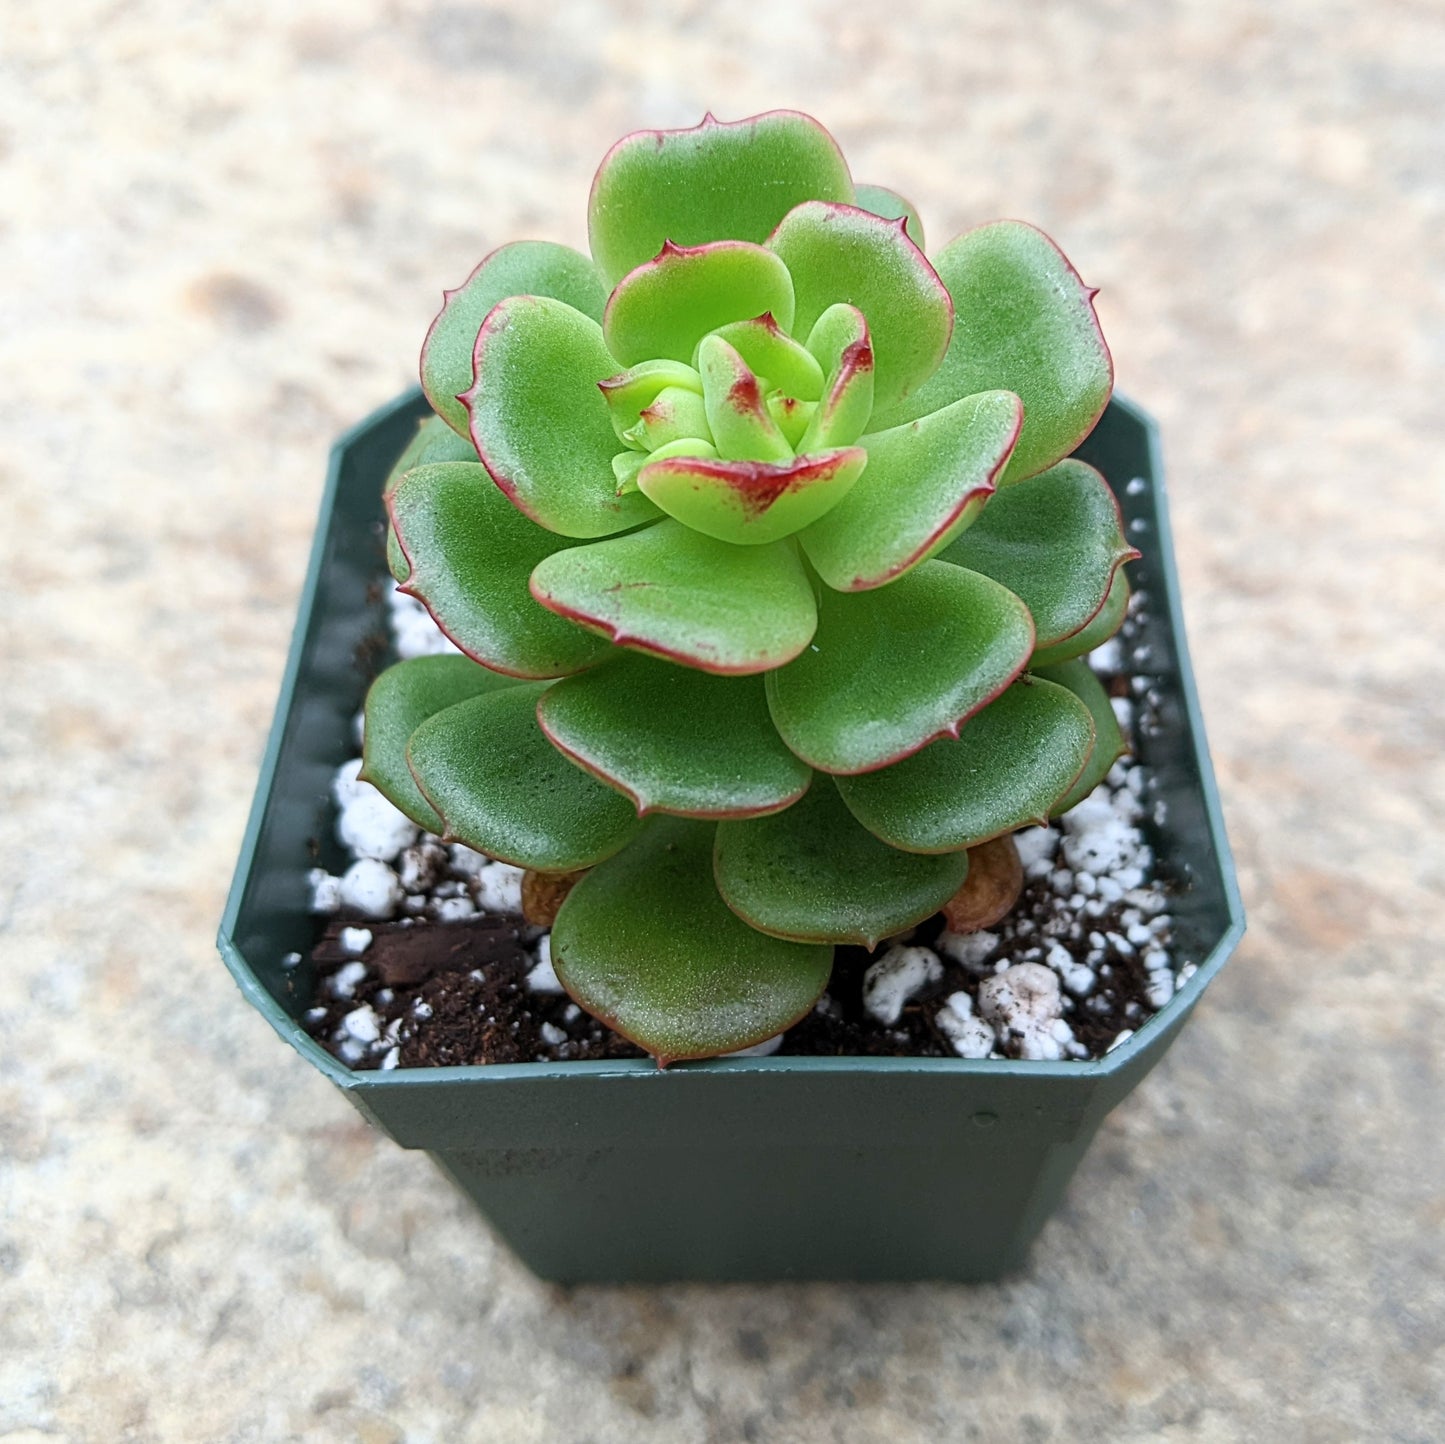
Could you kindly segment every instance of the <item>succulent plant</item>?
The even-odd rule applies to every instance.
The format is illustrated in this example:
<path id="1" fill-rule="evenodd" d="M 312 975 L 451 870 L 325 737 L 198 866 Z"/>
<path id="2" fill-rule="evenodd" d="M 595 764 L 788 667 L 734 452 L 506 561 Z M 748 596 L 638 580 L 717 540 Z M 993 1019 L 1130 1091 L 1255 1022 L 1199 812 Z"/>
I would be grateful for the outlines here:
<path id="1" fill-rule="evenodd" d="M 581 874 L 555 916 L 551 957 L 574 1000 L 664 1062 L 720 1054 L 768 1039 L 807 1013 L 827 985 L 835 943 L 874 945 L 935 913 L 965 888 L 970 850 L 1069 808 L 1097 785 L 1124 747 L 1109 703 L 1081 656 L 1118 628 L 1129 595 L 1121 564 L 1132 556 L 1113 494 L 1095 470 L 1069 456 L 1108 404 L 1113 372 L 1087 287 L 1044 233 L 1014 221 L 977 226 L 926 260 L 917 212 L 891 190 L 854 184 L 833 138 L 810 117 L 779 110 L 743 121 L 627 135 L 604 158 L 587 212 L 592 257 L 540 240 L 501 246 L 447 297 L 421 352 L 421 382 L 434 410 L 386 483 L 392 571 L 465 655 L 404 661 L 382 674 L 368 694 L 364 774 L 422 826 L 540 874 Z"/>

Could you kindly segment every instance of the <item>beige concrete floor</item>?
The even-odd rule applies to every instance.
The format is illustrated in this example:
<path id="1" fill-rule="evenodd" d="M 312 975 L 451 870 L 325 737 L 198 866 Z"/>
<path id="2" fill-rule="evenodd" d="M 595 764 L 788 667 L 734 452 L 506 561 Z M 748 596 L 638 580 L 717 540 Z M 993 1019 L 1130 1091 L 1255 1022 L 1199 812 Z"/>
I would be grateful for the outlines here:
<path id="1" fill-rule="evenodd" d="M 53 1441 L 564 1441 L 1434 1441 L 1445 1437 L 1445 1151 L 1442 1146 L 1445 505 L 1445 11 L 1433 0 L 1380 3 L 798 3 L 423 3 L 419 0 L 6 0 L 0 26 L 0 460 L 10 613 L 0 639 L 0 1441 Z M 1031 218 L 1056 235 L 1101 295 L 1122 387 L 1163 419 L 1194 650 L 1253 931 L 1166 1063 L 1109 1123 L 1024 1278 L 1000 1287 L 548 1290 L 523 1273 L 424 1162 L 381 1141 L 240 1002 L 211 945 L 277 686 L 330 436 L 406 385 L 437 294 L 499 240 L 533 234 L 581 244 L 588 175 L 609 139 L 636 125 L 744 115 L 780 103 L 812 110 L 839 134 L 857 172 L 914 196 L 935 240 L 995 214 Z"/>

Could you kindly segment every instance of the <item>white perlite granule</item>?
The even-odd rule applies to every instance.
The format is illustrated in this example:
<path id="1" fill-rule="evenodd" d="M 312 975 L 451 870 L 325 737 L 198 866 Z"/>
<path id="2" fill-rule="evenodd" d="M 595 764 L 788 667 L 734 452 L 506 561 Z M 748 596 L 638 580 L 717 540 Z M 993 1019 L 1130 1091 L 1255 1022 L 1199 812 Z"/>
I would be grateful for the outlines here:
<path id="1" fill-rule="evenodd" d="M 339 892 L 341 905 L 355 910 L 369 917 L 381 920 L 392 918 L 401 902 L 403 891 L 395 872 L 385 863 L 373 858 L 361 858 L 352 865 L 341 878 Z"/>
<path id="2" fill-rule="evenodd" d="M 550 934 L 544 934 L 538 941 L 536 948 L 537 962 L 526 975 L 525 984 L 528 990 L 532 992 L 548 994 L 562 994 L 564 990 L 553 966 L 551 955 Z"/>
<path id="3" fill-rule="evenodd" d="M 364 790 L 341 806 L 336 825 L 337 838 L 355 857 L 377 859 L 390 864 L 417 839 L 419 828 L 375 788 L 358 783 Z"/>
<path id="4" fill-rule="evenodd" d="M 960 991 L 949 995 L 935 1017 L 935 1024 L 945 1035 L 958 1055 L 965 1058 L 980 1059 L 989 1057 L 995 1050 L 997 1039 L 992 1026 L 974 1014 L 973 999 L 968 993 Z"/>
<path id="5" fill-rule="evenodd" d="M 963 934 L 953 933 L 945 928 L 936 941 L 936 949 L 966 970 L 977 973 L 987 973 L 993 970 L 989 959 L 1002 940 L 998 934 L 984 930 Z"/>
<path id="6" fill-rule="evenodd" d="M 895 946 L 869 967 L 865 975 L 862 990 L 863 1008 L 874 1018 L 888 1027 L 896 1024 L 906 1003 L 920 990 L 943 977 L 942 963 L 933 951 L 923 947 Z"/>
<path id="7" fill-rule="evenodd" d="M 1056 1060 L 1064 1056 L 1067 1044 L 1073 1041 L 1072 1029 L 1062 1019 L 1062 1002 L 1058 977 L 1050 968 L 1037 963 L 1020 963 L 985 981 L 979 988 L 979 1009 L 1001 1039 L 1016 1039 L 1020 1056 L 1027 1059 Z"/>
<path id="8" fill-rule="evenodd" d="M 354 927 L 343 927 L 337 937 L 341 948 L 346 952 L 358 956 L 364 953 L 373 940 L 373 933 L 369 929 Z"/>

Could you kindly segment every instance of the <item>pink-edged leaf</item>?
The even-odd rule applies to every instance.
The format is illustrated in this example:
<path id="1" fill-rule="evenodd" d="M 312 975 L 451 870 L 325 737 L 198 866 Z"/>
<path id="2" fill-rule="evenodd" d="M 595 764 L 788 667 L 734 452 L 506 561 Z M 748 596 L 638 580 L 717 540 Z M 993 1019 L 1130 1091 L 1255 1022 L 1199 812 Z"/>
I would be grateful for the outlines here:
<path id="1" fill-rule="evenodd" d="M 1030 662 L 1031 668 L 1050 667 L 1087 654 L 1107 641 L 1117 633 L 1127 615 L 1130 597 L 1130 586 L 1123 566 L 1116 571 L 1104 604 L 1083 628 L 1050 647 L 1036 649 Z"/>
<path id="2" fill-rule="evenodd" d="M 856 774 L 889 766 L 941 736 L 955 734 L 962 723 L 1004 690 L 1025 666 L 1032 648 L 1033 628 L 1022 602 L 990 579 L 940 561 L 924 563 L 888 587 L 853 594 L 824 590 L 819 605 L 818 627 L 811 646 L 793 662 L 767 676 L 769 707 L 783 740 L 803 760 L 830 774 Z"/>
<path id="3" fill-rule="evenodd" d="M 830 134 L 813 119 L 798 112 L 777 110 L 735 122 L 718 122 L 710 116 L 692 129 L 640 131 L 622 138 L 605 157 L 594 180 L 587 212 L 591 252 L 611 284 L 657 253 L 665 241 L 691 247 L 724 238 L 763 242 L 787 211 L 804 200 L 852 201 L 853 188 L 846 164 Z"/>
<path id="4" fill-rule="evenodd" d="M 640 412 L 637 421 L 623 436 L 625 443 L 643 453 L 652 453 L 662 448 L 675 446 L 679 442 L 704 442 L 710 452 L 715 450 L 710 441 L 708 409 L 703 398 L 689 388 L 677 386 L 664 388 L 650 404 Z"/>
<path id="5" fill-rule="evenodd" d="M 545 241 L 522 241 L 504 245 L 487 256 L 458 289 L 444 293 L 444 305 L 429 330 L 422 349 L 420 367 L 421 385 L 435 411 L 457 432 L 465 437 L 468 431 L 467 413 L 459 398 L 473 383 L 473 351 L 482 322 L 498 302 L 517 295 L 539 295 L 561 301 L 595 320 L 601 320 L 609 289 L 591 259 L 565 246 Z"/>
<path id="6" fill-rule="evenodd" d="M 838 788 L 851 812 L 869 830 L 891 846 L 918 853 L 943 853 L 971 847 L 1030 823 L 1043 822 L 1080 773 L 1093 745 L 1094 725 L 1087 707 L 1065 687 L 1025 676 L 962 727 L 957 738 L 944 738 L 892 767 L 863 776 L 839 778 Z"/>
<path id="7" fill-rule="evenodd" d="M 785 746 L 772 725 L 761 677 L 721 677 L 624 651 L 602 667 L 549 688 L 539 703 L 538 719 L 551 741 L 586 769 L 631 797 L 640 813 L 661 812 L 697 817 L 754 817 L 788 807 L 806 792 L 812 773 Z"/>
<path id="8" fill-rule="evenodd" d="M 804 799 L 780 813 L 751 821 L 724 822 L 718 829 L 715 850 L 715 877 L 724 902 L 750 925 L 769 935 L 801 941 L 849 943 L 873 949 L 882 938 L 901 932 L 937 912 L 962 886 L 970 866 L 967 852 L 927 858 L 890 847 L 861 826 L 847 809 L 832 778 L 817 777 Z"/>
<path id="9" fill-rule="evenodd" d="M 719 335 L 707 335 L 697 347 L 697 365 L 703 381 L 703 396 L 710 437 L 721 457 L 731 461 L 785 462 L 793 460 L 793 451 L 765 405 L 760 383 L 739 352 Z"/>
<path id="10" fill-rule="evenodd" d="M 432 416 L 421 421 L 412 440 L 394 465 L 383 486 L 383 499 L 389 498 L 405 475 L 417 466 L 435 462 L 461 461 L 476 462 L 478 458 L 469 436 L 457 433 L 440 416 Z M 386 542 L 387 567 L 396 581 L 405 582 L 409 574 L 409 568 L 393 528 L 389 523 Z"/>
<path id="11" fill-rule="evenodd" d="M 739 353 L 748 367 L 768 388 L 780 391 L 786 396 L 800 401 L 815 401 L 823 394 L 824 374 L 823 368 L 808 349 L 783 331 L 770 312 L 746 320 L 730 323 L 718 329 L 716 334 Z"/>
<path id="12" fill-rule="evenodd" d="M 620 281 L 608 299 L 602 327 L 609 350 L 624 366 L 657 358 L 688 362 L 703 336 L 723 325 L 769 313 L 786 329 L 792 324 L 794 307 L 793 284 L 787 268 L 777 256 L 762 246 L 740 241 L 717 241 L 689 249 L 668 243 L 656 257 L 635 268 Z"/>
<path id="13" fill-rule="evenodd" d="M 875 360 L 875 406 L 891 406 L 921 384 L 938 366 L 947 349 L 952 326 L 952 305 L 946 288 L 899 221 L 888 221 L 852 206 L 807 202 L 793 209 L 779 224 L 767 243 L 788 265 L 796 297 L 795 334 L 806 334 L 829 307 L 842 301 L 856 306 L 867 319 Z"/>
<path id="14" fill-rule="evenodd" d="M 885 219 L 904 221 L 907 235 L 921 251 L 926 249 L 923 226 L 917 208 L 898 192 L 879 185 L 859 184 L 856 188 L 856 206 Z"/>
<path id="15" fill-rule="evenodd" d="M 1102 608 L 1121 563 L 1140 555 L 1126 540 L 1118 504 L 1106 481 L 1092 466 L 1072 458 L 997 494 L 970 528 L 941 553 L 943 558 L 994 578 L 1024 600 L 1034 618 L 1037 648 L 1051 648 L 1084 628 Z"/>
<path id="16" fill-rule="evenodd" d="M 1007 392 L 990 392 L 966 398 L 920 420 L 861 438 L 869 459 L 863 476 L 845 499 L 799 538 L 809 559 L 827 584 L 837 590 L 858 591 L 884 586 L 937 552 L 969 525 L 992 494 L 1020 427 L 1021 409 L 1017 396 Z"/>
<path id="17" fill-rule="evenodd" d="M 679 389 L 692 391 L 700 398 L 702 394 L 701 378 L 691 366 L 681 362 L 661 359 L 641 363 L 598 383 L 598 387 L 608 407 L 614 432 L 620 442 L 626 443 L 626 435 L 638 422 L 642 413 L 664 392 Z"/>
<path id="18" fill-rule="evenodd" d="M 613 855 L 636 834 L 641 824 L 629 800 L 584 772 L 550 744 L 536 721 L 536 703 L 546 684 L 519 684 L 458 703 L 421 724 L 411 736 L 407 760 L 422 794 L 445 822 L 443 836 L 517 866 L 544 872 L 569 872 L 591 866 Z"/>
<path id="19" fill-rule="evenodd" d="M 923 386 L 899 404 L 881 410 L 873 425 L 887 428 L 930 413 L 966 395 L 992 388 L 1010 389 L 1022 398 L 1025 414 L 1023 432 L 1001 482 L 1006 484 L 1045 470 L 1069 454 L 1092 429 L 1107 404 L 1113 382 L 1112 362 L 1094 311 L 1093 296 L 1058 247 L 1042 232 L 1022 222 L 1000 220 L 963 233 L 934 258 L 935 268 L 954 299 L 954 336 L 941 366 Z"/>
<path id="20" fill-rule="evenodd" d="M 443 655 L 418 657 L 398 662 L 378 675 L 366 693 L 362 780 L 369 782 L 418 825 L 439 835 L 445 824 L 418 789 L 406 759 L 410 737 L 425 720 L 464 700 L 517 683 L 464 657 Z"/>
<path id="21" fill-rule="evenodd" d="M 695 530 L 721 542 L 749 546 L 774 543 L 816 522 L 844 500 L 864 472 L 867 456 L 859 446 L 815 453 L 777 464 L 684 456 L 649 461 L 638 475 L 638 485 L 663 511 Z"/>
<path id="22" fill-rule="evenodd" d="M 826 985 L 832 966 L 832 947 L 772 939 L 747 926 L 719 897 L 713 877 L 714 824 L 675 818 L 654 818 L 627 848 L 580 879 L 560 907 L 551 936 L 552 961 L 566 990 L 581 1007 L 655 1056 L 661 1066 L 680 1059 L 709 1057 L 750 1046 L 780 1033 L 811 1010 Z"/>
<path id="23" fill-rule="evenodd" d="M 805 649 L 817 624 L 814 592 L 803 567 L 790 545 L 740 546 L 716 540 L 670 519 L 639 532 L 556 553 L 540 562 L 532 574 L 531 592 L 545 607 L 638 651 L 723 675 L 743 675 L 779 667 Z"/>
<path id="24" fill-rule="evenodd" d="M 478 462 L 433 463 L 412 469 L 388 498 L 389 513 L 408 574 L 403 590 L 423 602 L 445 634 L 470 657 L 493 670 L 524 679 L 572 674 L 596 663 L 610 651 L 605 641 L 540 607 L 528 590 L 531 571 L 539 561 L 563 548 L 576 545 L 536 526 L 507 500 Z"/>
<path id="25" fill-rule="evenodd" d="M 866 319 L 858 308 L 841 302 L 829 308 L 812 328 L 808 344 L 818 348 L 818 354 L 832 358 L 825 391 L 796 447 L 800 451 L 855 444 L 866 430 L 874 405 L 875 361 Z"/>
<path id="26" fill-rule="evenodd" d="M 474 385 L 463 398 L 469 412 L 472 441 L 493 479 L 518 507 L 542 527 L 568 537 L 590 538 L 619 532 L 658 515 L 649 500 L 635 492 L 619 496 L 611 462 L 619 447 L 608 407 L 597 387 L 618 370 L 597 323 L 560 301 L 524 295 L 500 302 L 488 315 L 476 340 Z"/>

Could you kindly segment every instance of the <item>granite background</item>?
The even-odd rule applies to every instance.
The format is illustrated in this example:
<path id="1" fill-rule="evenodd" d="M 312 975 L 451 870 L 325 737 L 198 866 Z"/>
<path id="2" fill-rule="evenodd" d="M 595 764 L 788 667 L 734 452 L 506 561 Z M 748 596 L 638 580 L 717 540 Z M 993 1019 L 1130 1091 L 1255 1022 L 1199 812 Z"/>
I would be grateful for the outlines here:
<path id="1" fill-rule="evenodd" d="M 9 557 L 0 669 L 0 1439 L 10 1444 L 194 1441 L 766 1441 L 1434 1441 L 1445 1436 L 1445 1144 L 1442 1140 L 1445 505 L 1445 12 L 1436 0 L 1052 4 L 968 3 L 424 3 L 420 0 L 5 0 L 0 26 L 0 489 Z M 1025 1277 L 993 1288 L 548 1289 L 524 1274 L 424 1162 L 379 1139 L 242 1004 L 211 944 L 268 725 L 331 436 L 406 385 L 437 296 L 499 240 L 533 234 L 581 245 L 587 181 L 607 142 L 634 126 L 744 115 L 780 103 L 813 111 L 838 134 L 856 172 L 913 196 L 935 242 L 981 218 L 1022 215 L 1052 232 L 1094 285 L 1123 388 L 1162 418 L 1196 665 L 1252 924 L 1250 936 L 1165 1064 L 1108 1124 Z"/>

